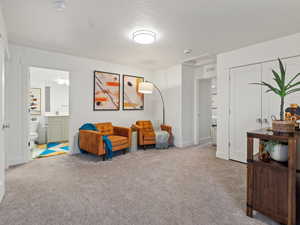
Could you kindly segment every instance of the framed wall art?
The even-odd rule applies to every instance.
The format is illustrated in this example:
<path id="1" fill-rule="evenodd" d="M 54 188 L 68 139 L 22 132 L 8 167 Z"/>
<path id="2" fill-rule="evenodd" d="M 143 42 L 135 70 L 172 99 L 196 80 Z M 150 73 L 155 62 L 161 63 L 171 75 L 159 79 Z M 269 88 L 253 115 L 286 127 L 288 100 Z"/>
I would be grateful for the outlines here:
<path id="1" fill-rule="evenodd" d="M 93 107 L 94 111 L 101 111 L 106 110 L 110 111 L 119 110 L 120 108 L 120 75 L 115 73 L 104 72 L 98 71 L 94 71 L 94 82 Z"/>
<path id="2" fill-rule="evenodd" d="M 144 94 L 139 93 L 138 91 L 138 87 L 139 83 L 143 82 L 145 78 L 136 76 L 128 75 L 123 75 L 123 110 L 143 110 L 144 108 Z"/>
<path id="3" fill-rule="evenodd" d="M 29 91 L 29 108 L 31 115 L 40 115 L 41 113 L 41 88 L 31 88 Z"/>

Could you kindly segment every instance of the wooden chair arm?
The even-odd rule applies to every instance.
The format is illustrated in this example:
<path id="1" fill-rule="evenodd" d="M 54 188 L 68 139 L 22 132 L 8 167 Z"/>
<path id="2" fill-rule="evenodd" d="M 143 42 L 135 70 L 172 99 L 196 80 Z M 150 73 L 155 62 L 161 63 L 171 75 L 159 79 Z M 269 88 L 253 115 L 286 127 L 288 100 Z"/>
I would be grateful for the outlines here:
<path id="1" fill-rule="evenodd" d="M 172 127 L 168 125 L 161 125 L 161 130 L 166 131 L 171 135 L 172 133 Z"/>
<path id="2" fill-rule="evenodd" d="M 143 134 L 143 127 L 135 124 L 132 125 L 133 129 L 137 130 L 138 133 L 141 137 Z"/>
<path id="3" fill-rule="evenodd" d="M 132 126 L 133 128 L 138 130 L 142 129 L 142 127 L 138 125 L 134 124 Z"/>
<path id="4" fill-rule="evenodd" d="M 144 141 L 143 137 L 144 137 L 142 126 L 136 125 L 138 124 L 133 124 L 132 126 L 136 131 L 137 129 L 138 137 L 138 143 L 139 145 L 143 145 Z"/>
<path id="5" fill-rule="evenodd" d="M 79 139 L 80 149 L 98 155 L 104 155 L 105 153 L 105 151 L 103 141 L 103 137 L 100 133 L 96 131 L 86 130 L 80 130 L 79 133 Z"/>
<path id="6" fill-rule="evenodd" d="M 113 125 L 114 134 L 121 136 L 127 137 L 129 142 L 129 145 L 131 145 L 131 137 L 132 133 L 131 132 L 131 128 L 122 127 L 114 126 Z"/>

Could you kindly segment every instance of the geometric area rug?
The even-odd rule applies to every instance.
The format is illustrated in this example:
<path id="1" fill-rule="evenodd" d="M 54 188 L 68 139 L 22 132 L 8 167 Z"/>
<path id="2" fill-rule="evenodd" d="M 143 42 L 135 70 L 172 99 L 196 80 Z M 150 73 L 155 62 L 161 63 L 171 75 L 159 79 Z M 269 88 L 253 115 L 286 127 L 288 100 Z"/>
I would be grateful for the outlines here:
<path id="1" fill-rule="evenodd" d="M 43 151 L 36 157 L 38 158 L 42 158 L 54 156 L 62 154 L 67 154 L 69 150 L 69 143 L 67 142 L 51 142 L 46 145 L 43 146 Z"/>

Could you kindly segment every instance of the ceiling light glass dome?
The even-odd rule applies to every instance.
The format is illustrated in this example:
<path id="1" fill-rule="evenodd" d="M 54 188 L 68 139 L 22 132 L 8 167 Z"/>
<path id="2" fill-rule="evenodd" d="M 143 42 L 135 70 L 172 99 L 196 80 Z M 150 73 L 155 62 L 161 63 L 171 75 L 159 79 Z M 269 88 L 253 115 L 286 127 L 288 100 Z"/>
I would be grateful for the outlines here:
<path id="1" fill-rule="evenodd" d="M 157 34 L 155 32 L 148 30 L 139 30 L 134 32 L 133 31 L 132 38 L 136 43 L 143 44 L 151 44 L 155 42 L 157 38 Z"/>

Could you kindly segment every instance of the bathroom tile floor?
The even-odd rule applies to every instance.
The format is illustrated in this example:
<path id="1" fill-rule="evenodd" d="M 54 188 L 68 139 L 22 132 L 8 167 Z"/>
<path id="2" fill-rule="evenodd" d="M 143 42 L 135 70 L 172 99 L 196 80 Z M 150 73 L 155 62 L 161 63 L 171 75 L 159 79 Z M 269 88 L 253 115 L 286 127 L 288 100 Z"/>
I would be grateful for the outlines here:
<path id="1" fill-rule="evenodd" d="M 64 154 L 68 153 L 69 149 L 69 145 L 68 142 L 54 142 L 52 143 L 48 143 L 48 145 L 44 144 L 40 145 L 36 145 L 36 147 L 35 148 L 31 150 L 32 155 L 32 159 L 38 158 L 49 157 L 57 155 Z"/>
<path id="2" fill-rule="evenodd" d="M 44 149 L 36 148 L 31 150 L 32 158 L 33 159 L 38 158 L 38 157 L 40 154 L 41 153 L 45 150 Z"/>

